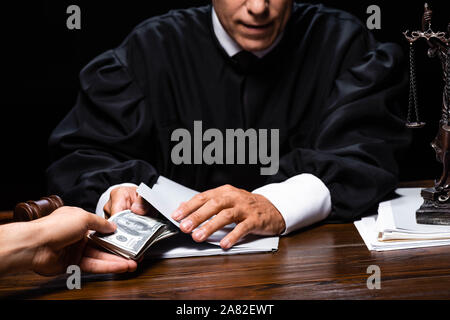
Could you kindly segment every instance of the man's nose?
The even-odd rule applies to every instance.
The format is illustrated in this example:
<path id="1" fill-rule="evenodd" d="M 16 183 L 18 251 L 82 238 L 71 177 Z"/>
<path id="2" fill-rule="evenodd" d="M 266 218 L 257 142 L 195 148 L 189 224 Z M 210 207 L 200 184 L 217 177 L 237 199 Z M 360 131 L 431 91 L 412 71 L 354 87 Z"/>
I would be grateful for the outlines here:
<path id="1" fill-rule="evenodd" d="M 257 16 L 266 14 L 268 10 L 269 4 L 269 0 L 247 0 L 246 2 L 247 10 L 248 10 L 250 14 Z"/>

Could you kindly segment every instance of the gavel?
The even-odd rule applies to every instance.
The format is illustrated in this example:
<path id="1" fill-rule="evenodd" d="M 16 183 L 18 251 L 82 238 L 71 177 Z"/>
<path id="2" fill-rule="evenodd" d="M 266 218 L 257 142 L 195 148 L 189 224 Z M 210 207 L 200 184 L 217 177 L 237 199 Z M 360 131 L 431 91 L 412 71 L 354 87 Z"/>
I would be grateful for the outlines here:
<path id="1" fill-rule="evenodd" d="M 17 204 L 14 210 L 13 217 L 14 222 L 24 222 L 38 219 L 46 216 L 50 214 L 57 209 L 64 206 L 64 202 L 58 195 L 52 195 L 48 197 L 44 197 L 37 201 L 30 201 L 24 202 Z"/>

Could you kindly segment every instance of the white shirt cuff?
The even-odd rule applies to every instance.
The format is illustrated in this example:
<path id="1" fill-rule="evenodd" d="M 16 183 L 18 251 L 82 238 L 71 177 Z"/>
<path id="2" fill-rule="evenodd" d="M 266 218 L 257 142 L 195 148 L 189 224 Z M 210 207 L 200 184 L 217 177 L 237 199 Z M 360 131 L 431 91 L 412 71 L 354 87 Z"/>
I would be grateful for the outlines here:
<path id="1" fill-rule="evenodd" d="M 331 196 L 329 190 L 321 180 L 312 174 L 301 174 L 290 178 L 283 182 L 279 183 L 268 184 L 253 191 L 253 193 L 259 194 L 264 196 L 278 209 L 285 221 L 286 228 L 282 235 L 285 235 L 291 232 L 323 220 L 331 213 Z"/>
<path id="2" fill-rule="evenodd" d="M 122 183 L 124 184 L 120 184 L 109 187 L 100 197 L 97 204 L 95 214 L 104 218 L 105 217 L 105 213 L 103 209 L 105 205 L 109 200 L 110 198 L 110 194 L 113 189 L 119 187 L 138 187 L 138 186 L 132 183 Z"/>

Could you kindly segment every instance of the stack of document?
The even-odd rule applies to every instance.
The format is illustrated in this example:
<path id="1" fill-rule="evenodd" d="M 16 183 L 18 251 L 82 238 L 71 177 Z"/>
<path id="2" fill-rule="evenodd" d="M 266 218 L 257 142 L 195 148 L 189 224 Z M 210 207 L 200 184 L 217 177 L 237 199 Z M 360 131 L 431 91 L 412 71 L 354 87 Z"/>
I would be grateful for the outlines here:
<path id="1" fill-rule="evenodd" d="M 177 235 L 159 243 L 146 252 L 146 256 L 162 258 L 171 258 L 197 256 L 221 255 L 266 252 L 278 251 L 279 237 L 265 237 L 253 235 L 248 235 L 239 241 L 231 248 L 227 250 L 223 250 L 220 246 L 220 240 L 234 228 L 235 224 L 231 224 L 217 231 L 202 243 L 196 243 L 190 235 L 186 235 L 181 232 Z M 190 200 L 198 192 L 188 188 L 162 176 L 160 176 L 152 188 L 143 183 L 141 183 L 136 192 L 140 195 L 177 228 L 179 229 L 180 224 L 171 218 L 171 214 L 177 209 L 180 203 Z"/>
<path id="2" fill-rule="evenodd" d="M 361 236 L 369 250 L 381 251 L 406 249 L 436 246 L 450 245 L 450 226 L 417 224 L 416 219 L 416 210 L 422 205 L 423 200 L 420 194 L 422 188 L 400 188 L 395 191 L 400 196 L 393 200 L 380 203 L 378 210 L 378 215 L 366 217 L 354 223 Z"/>

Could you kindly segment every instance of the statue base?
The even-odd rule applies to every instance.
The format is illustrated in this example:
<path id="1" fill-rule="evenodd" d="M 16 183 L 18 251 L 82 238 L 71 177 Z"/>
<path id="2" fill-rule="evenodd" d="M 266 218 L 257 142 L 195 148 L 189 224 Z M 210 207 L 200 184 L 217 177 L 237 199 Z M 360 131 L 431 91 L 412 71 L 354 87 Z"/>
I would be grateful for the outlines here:
<path id="1" fill-rule="evenodd" d="M 448 189 L 436 190 L 434 187 L 421 190 L 421 195 L 425 201 L 422 205 L 416 212 L 416 220 L 418 224 L 443 225 L 450 225 L 450 190 Z"/>

